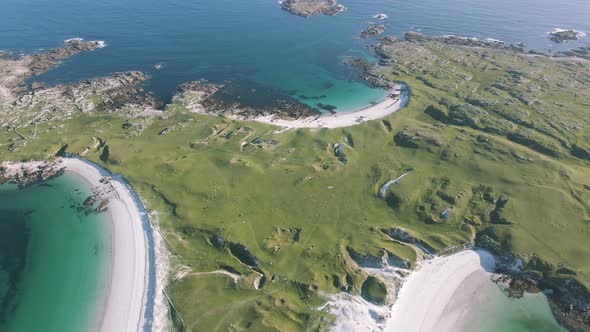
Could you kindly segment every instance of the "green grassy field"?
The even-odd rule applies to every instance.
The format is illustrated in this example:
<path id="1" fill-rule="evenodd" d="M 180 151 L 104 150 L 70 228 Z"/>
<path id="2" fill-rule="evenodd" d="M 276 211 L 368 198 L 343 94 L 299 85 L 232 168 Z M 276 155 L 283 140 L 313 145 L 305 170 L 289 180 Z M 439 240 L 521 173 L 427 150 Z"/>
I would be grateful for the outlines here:
<path id="1" fill-rule="evenodd" d="M 382 70 L 389 79 L 406 81 L 413 90 L 410 106 L 384 119 L 349 128 L 294 130 L 277 133 L 272 126 L 189 113 L 177 105 L 168 107 L 169 118 L 129 119 L 113 114 L 81 114 L 65 122 L 61 128 L 49 123 L 38 127 L 36 137 L 24 143 L 15 132 L 1 132 L 0 160 L 49 159 L 67 143 L 67 153 L 84 153 L 85 157 L 127 177 L 151 209 L 156 211 L 177 265 L 187 271 L 183 278 L 173 280 L 167 290 L 187 330 L 223 331 L 227 330 L 286 331 L 320 329 L 330 326 L 331 319 L 315 309 L 325 300 L 322 294 L 339 292 L 343 288 L 359 294 L 367 275 L 350 260 L 347 247 L 361 254 L 380 257 L 385 251 L 414 263 L 418 253 L 411 247 L 392 240 L 382 230 L 402 226 L 437 251 L 471 241 L 477 232 L 493 230 L 498 245 L 528 260 L 534 255 L 546 263 L 545 274 L 564 266 L 576 272 L 575 278 L 588 287 L 590 283 L 590 248 L 585 245 L 590 234 L 590 162 L 576 156 L 574 145 L 587 150 L 589 142 L 590 69 L 567 62 L 522 56 L 489 50 L 466 50 L 434 44 L 422 45 L 401 44 L 389 50 L 393 65 Z M 212 237 L 217 234 L 229 242 L 244 244 L 255 255 L 267 280 L 260 291 L 254 286 L 258 273 L 240 262 L 226 246 L 216 247 Z M 409 170 L 410 174 L 391 187 L 385 200 L 378 196 L 379 187 Z M 511 223 L 499 223 L 491 216 L 500 195 L 509 200 L 497 215 Z M 223 274 L 196 274 L 223 269 L 242 275 L 238 283 Z M 333 152 L 335 143 L 342 143 L 347 162 L 343 164 Z M 522 132 L 532 139 L 524 141 L 509 135 Z M 16 142 L 16 149 L 8 151 L 6 145 Z M 437 113 L 424 111 L 430 106 L 437 107 Z M 19 130 L 27 136 L 33 127 Z M 172 129 L 165 135 L 159 135 L 166 127 Z"/>

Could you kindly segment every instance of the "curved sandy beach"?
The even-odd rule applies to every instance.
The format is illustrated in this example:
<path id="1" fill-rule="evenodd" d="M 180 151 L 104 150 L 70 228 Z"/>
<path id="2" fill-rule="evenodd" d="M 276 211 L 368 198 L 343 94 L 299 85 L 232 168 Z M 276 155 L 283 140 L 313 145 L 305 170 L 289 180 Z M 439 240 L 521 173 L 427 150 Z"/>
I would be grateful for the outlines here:
<path id="1" fill-rule="evenodd" d="M 97 331 L 111 332 L 116 331 L 142 331 L 145 325 L 147 304 L 154 303 L 147 298 L 150 279 L 149 266 L 150 262 L 147 232 L 142 221 L 142 217 L 146 216 L 146 212 L 135 202 L 132 194 L 126 184 L 121 181 L 113 179 L 107 171 L 85 160 L 65 158 L 60 160 L 60 166 L 66 167 L 66 172 L 76 173 L 90 183 L 94 191 L 100 193 L 102 198 L 109 198 L 108 206 L 111 249 L 107 282 L 104 293 L 103 310 L 97 322 Z"/>
<path id="2" fill-rule="evenodd" d="M 404 283 L 392 308 L 391 314 L 385 325 L 385 331 L 401 331 L 426 332 L 437 331 L 441 332 L 450 331 L 458 331 L 462 329 L 464 317 L 469 308 L 472 296 L 485 283 L 490 282 L 491 272 L 496 264 L 494 258 L 490 253 L 483 251 L 466 250 L 446 257 L 440 257 L 424 262 L 420 268 L 412 272 Z"/>
<path id="3" fill-rule="evenodd" d="M 401 86 L 398 85 L 385 100 L 357 111 L 332 114 L 305 118 L 294 120 L 286 120 L 278 118 L 273 115 L 253 118 L 254 121 L 270 124 L 286 128 L 336 128 L 347 127 L 357 125 L 367 121 L 379 119 L 396 112 L 404 106 L 402 100 L 400 93 Z"/>
<path id="4" fill-rule="evenodd" d="M 67 172 L 76 174 L 88 183 L 94 195 L 98 196 L 98 201 L 108 201 L 107 209 L 108 217 L 104 219 L 107 224 L 108 240 L 107 252 L 108 262 L 104 287 L 95 318 L 89 324 L 89 329 L 100 332 L 167 331 L 169 326 L 167 311 L 167 303 L 162 293 L 167 279 L 168 255 L 157 225 L 153 227 L 141 200 L 122 176 L 114 174 L 89 161 L 73 158 L 59 158 L 55 163 L 50 163 L 51 167 L 62 168 Z M 31 162 L 19 163 L 3 162 L 2 166 L 6 167 L 8 176 L 14 176 L 24 169 L 35 170 L 47 162 Z"/>

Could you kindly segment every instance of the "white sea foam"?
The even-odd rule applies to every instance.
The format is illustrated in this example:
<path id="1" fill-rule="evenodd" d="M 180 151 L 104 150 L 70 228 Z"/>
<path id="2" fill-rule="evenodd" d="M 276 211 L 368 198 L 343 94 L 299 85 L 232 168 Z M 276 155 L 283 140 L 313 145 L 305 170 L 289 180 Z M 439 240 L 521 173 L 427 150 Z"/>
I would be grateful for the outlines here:
<path id="1" fill-rule="evenodd" d="M 75 41 L 83 41 L 84 39 L 79 37 L 75 37 L 73 38 L 72 38 L 64 40 L 64 43 L 69 43 Z"/>
<path id="2" fill-rule="evenodd" d="M 506 43 L 504 41 L 492 38 L 487 38 L 483 39 L 485 42 L 494 43 L 502 44 Z"/>
<path id="3" fill-rule="evenodd" d="M 388 15 L 381 13 L 379 14 L 377 14 L 372 17 L 372 18 L 380 20 L 384 20 L 388 18 Z"/>

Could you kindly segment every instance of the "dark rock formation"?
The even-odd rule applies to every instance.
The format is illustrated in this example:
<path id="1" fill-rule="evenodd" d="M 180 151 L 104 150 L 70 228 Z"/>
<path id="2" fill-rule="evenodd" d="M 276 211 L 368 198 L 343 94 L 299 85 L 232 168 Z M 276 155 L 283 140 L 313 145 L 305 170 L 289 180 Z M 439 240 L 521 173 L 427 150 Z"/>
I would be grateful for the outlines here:
<path id="1" fill-rule="evenodd" d="M 372 38 L 381 34 L 384 33 L 385 29 L 386 29 L 384 25 L 374 25 L 370 27 L 361 32 L 360 36 L 362 37 L 360 38 L 367 39 Z"/>
<path id="2" fill-rule="evenodd" d="M 508 296 L 514 298 L 521 298 L 526 293 L 538 293 L 542 291 L 540 287 L 539 282 L 533 278 L 528 277 L 524 276 L 516 276 L 512 277 L 507 275 L 503 275 L 495 281 L 501 283 L 507 283 L 508 285 L 506 291 L 508 292 Z"/>
<path id="3" fill-rule="evenodd" d="M 514 133 L 509 133 L 507 136 L 508 139 L 512 141 L 526 146 L 534 150 L 547 155 L 557 158 L 561 157 L 561 153 L 552 147 L 531 137 L 524 132 L 518 132 Z"/>
<path id="4" fill-rule="evenodd" d="M 211 242 L 215 248 L 220 249 L 221 249 L 226 245 L 226 241 L 225 240 L 222 236 L 218 234 L 214 234 L 211 238 Z"/>
<path id="5" fill-rule="evenodd" d="M 15 174 L 9 175 L 4 172 L 0 172 L 0 185 L 9 181 L 17 185 L 21 189 L 37 184 L 41 183 L 60 176 L 65 173 L 65 168 L 52 163 L 44 163 L 35 168 L 30 168 L 24 167 L 18 170 Z"/>
<path id="6" fill-rule="evenodd" d="M 579 40 L 582 35 L 582 33 L 572 29 L 567 29 L 569 30 L 557 30 L 553 32 L 548 33 L 548 39 L 556 43 L 563 43 L 568 41 Z"/>
<path id="7" fill-rule="evenodd" d="M 526 292 L 531 293 L 543 291 L 547 294 L 551 308 L 557 320 L 570 331 L 590 331 L 590 292 L 581 284 L 573 278 L 575 272 L 564 267 L 556 268 L 535 256 L 522 268 L 522 259 L 511 253 L 499 243 L 494 227 L 489 227 L 477 233 L 475 242 L 477 247 L 485 249 L 493 253 L 496 259 L 495 273 L 504 274 L 497 281 L 508 284 L 507 293 L 513 297 L 522 297 Z"/>
<path id="8" fill-rule="evenodd" d="M 392 227 L 394 228 L 382 229 L 382 232 L 388 236 L 393 239 L 404 243 L 415 244 L 421 248 L 421 249 L 427 253 L 432 253 L 436 251 L 433 247 L 429 245 L 425 242 L 415 237 L 403 229 L 398 227 Z"/>
<path id="9" fill-rule="evenodd" d="M 91 51 L 104 46 L 104 43 L 100 41 L 84 41 L 81 39 L 71 39 L 64 42 L 64 46 L 62 47 L 53 49 L 46 53 L 37 54 L 24 57 L 31 57 L 31 62 L 29 67 L 34 74 L 39 74 L 44 72 L 53 67 L 57 62 L 57 61 L 85 51 Z"/>
<path id="10" fill-rule="evenodd" d="M 367 268 L 383 268 L 383 262 L 382 258 L 370 255 L 364 255 L 356 251 L 351 247 L 347 245 L 346 249 L 352 260 L 356 262 L 360 267 Z"/>
<path id="11" fill-rule="evenodd" d="M 496 224 L 502 224 L 507 225 L 512 223 L 502 215 L 502 211 L 506 204 L 507 204 L 508 200 L 505 196 L 500 196 L 496 202 L 496 206 L 495 207 L 490 213 L 490 219 L 491 223 Z"/>
<path id="12" fill-rule="evenodd" d="M 404 131 L 399 131 L 394 137 L 394 142 L 399 146 L 416 149 L 419 148 L 419 145 L 413 141 L 413 136 L 409 134 Z"/>
<path id="13" fill-rule="evenodd" d="M 334 156 L 335 155 L 338 159 L 338 160 L 344 164 L 346 164 L 348 160 L 343 150 L 343 146 L 341 143 L 337 143 L 333 145 Z"/>
<path id="14" fill-rule="evenodd" d="M 221 115 L 223 114 L 245 119 L 260 116 L 276 115 L 280 117 L 289 119 L 314 116 L 319 116 L 320 112 L 279 91 L 265 87 L 249 81 L 238 81 L 220 85 L 211 84 L 204 81 L 198 81 L 181 85 L 172 100 L 176 104 L 180 105 L 191 111 L 198 113 Z"/>
<path id="15" fill-rule="evenodd" d="M 383 88 L 388 90 L 392 90 L 396 86 L 395 82 L 391 82 L 383 77 L 382 74 L 377 71 L 377 65 L 370 63 L 365 59 L 359 58 L 350 58 L 343 61 L 357 70 L 358 70 L 360 78 L 364 80 L 370 84 L 376 87 Z"/>
<path id="16" fill-rule="evenodd" d="M 572 147 L 571 151 L 572 155 L 573 155 L 581 159 L 588 160 L 590 160 L 590 151 L 576 144 L 575 143 Z"/>
<path id="17" fill-rule="evenodd" d="M 231 243 L 231 241 L 228 245 L 230 252 L 239 260 L 250 267 L 255 268 L 259 267 L 259 263 L 257 259 L 249 250 L 245 245 L 238 243 Z"/>

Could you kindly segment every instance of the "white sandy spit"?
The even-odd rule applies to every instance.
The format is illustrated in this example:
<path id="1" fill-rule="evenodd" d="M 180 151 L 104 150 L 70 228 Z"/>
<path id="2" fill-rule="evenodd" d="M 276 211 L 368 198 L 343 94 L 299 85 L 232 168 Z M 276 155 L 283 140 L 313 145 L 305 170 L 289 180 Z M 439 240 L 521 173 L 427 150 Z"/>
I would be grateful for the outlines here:
<path id="1" fill-rule="evenodd" d="M 166 284 L 168 269 L 168 254 L 156 221 L 153 230 L 156 267 L 155 290 L 154 299 L 148 299 L 148 288 L 150 284 L 150 275 L 149 244 L 147 233 L 153 229 L 145 229 L 141 219 L 147 217 L 147 212 L 143 209 L 142 204 L 137 203 L 131 190 L 120 175 L 112 175 L 106 170 L 88 161 L 71 158 L 59 158 L 56 167 L 65 167 L 66 172 L 75 173 L 89 183 L 93 192 L 100 195 L 101 200 L 108 199 L 108 228 L 110 241 L 108 268 L 103 297 L 99 305 L 100 310 L 95 321 L 91 323 L 97 331 L 105 332 L 120 331 L 143 331 L 146 319 L 151 320 L 152 331 L 164 331 L 169 329 L 167 301 L 164 300 L 163 290 Z M 36 169 L 44 162 L 12 163 L 4 162 L 3 166 L 7 168 L 7 175 L 13 175 L 22 168 Z M 146 306 L 150 303 L 154 304 L 153 317 L 146 317 Z"/>
<path id="2" fill-rule="evenodd" d="M 370 106 L 358 111 L 311 117 L 294 120 L 285 120 L 278 118 L 274 115 L 270 116 L 264 116 L 253 118 L 254 121 L 265 123 L 287 128 L 337 128 L 353 126 L 364 122 L 381 118 L 396 112 L 403 106 L 399 97 L 387 97 L 386 99 L 374 105 Z"/>

